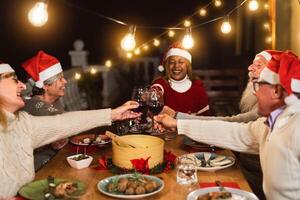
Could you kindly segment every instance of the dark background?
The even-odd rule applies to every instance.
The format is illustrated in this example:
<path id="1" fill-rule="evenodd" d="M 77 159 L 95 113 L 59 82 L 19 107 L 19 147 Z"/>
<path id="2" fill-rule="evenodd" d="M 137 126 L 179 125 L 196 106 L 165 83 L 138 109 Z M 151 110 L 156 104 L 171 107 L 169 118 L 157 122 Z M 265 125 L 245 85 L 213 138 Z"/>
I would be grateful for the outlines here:
<path id="1" fill-rule="evenodd" d="M 1 15 L 0 24 L 0 59 L 10 64 L 20 73 L 19 67 L 21 63 L 30 57 L 36 54 L 38 50 L 43 50 L 59 59 L 63 65 L 64 70 L 70 68 L 70 58 L 67 52 L 73 49 L 73 41 L 79 38 L 85 42 L 85 49 L 89 51 L 89 64 L 103 64 L 106 59 L 117 56 L 117 48 L 120 44 L 121 38 L 128 32 L 128 27 L 118 24 L 98 16 L 92 13 L 99 13 L 125 22 L 131 24 L 136 24 L 142 26 L 150 26 L 169 27 L 185 19 L 210 1 L 183 0 L 174 0 L 170 1 L 158 0 L 145 1 L 139 0 L 112 0 L 108 1 L 94 0 L 50 0 L 48 7 L 49 18 L 47 24 L 42 27 L 35 27 L 30 24 L 27 18 L 27 13 L 36 1 L 32 0 L 0 0 L 0 11 Z M 227 35 L 222 35 L 219 30 L 222 20 L 209 24 L 205 25 L 193 30 L 193 36 L 195 40 L 195 46 L 191 51 L 193 55 L 193 68 L 209 68 L 242 67 L 247 68 L 247 66 L 253 58 L 255 50 L 254 43 L 245 42 L 253 40 L 255 29 L 254 23 L 257 17 L 249 16 L 244 16 L 243 20 L 247 26 L 243 35 L 242 52 L 237 56 L 235 52 L 235 31 L 234 26 L 231 34 Z M 202 18 L 197 15 L 191 19 L 193 25 L 221 16 L 236 6 L 236 1 L 232 0 L 226 0 L 221 8 L 209 7 L 207 17 Z M 136 36 L 138 45 L 152 39 L 157 35 L 165 31 L 160 29 L 137 28 Z M 142 56 L 157 56 L 161 58 L 164 49 L 156 49 L 148 52 Z M 162 39 L 165 47 L 173 42 L 165 35 Z M 174 40 L 181 40 L 184 31 L 178 31 Z M 235 21 L 235 11 L 230 17 L 234 25 Z"/>

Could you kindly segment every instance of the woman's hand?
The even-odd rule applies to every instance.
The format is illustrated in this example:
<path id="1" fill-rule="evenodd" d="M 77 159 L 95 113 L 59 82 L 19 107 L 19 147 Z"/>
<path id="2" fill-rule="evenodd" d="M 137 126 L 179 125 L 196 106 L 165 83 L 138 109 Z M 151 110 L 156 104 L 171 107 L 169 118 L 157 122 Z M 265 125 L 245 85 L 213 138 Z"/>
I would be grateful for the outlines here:
<path id="1" fill-rule="evenodd" d="M 177 120 L 166 114 L 160 114 L 156 116 L 154 116 L 154 128 L 158 129 L 160 131 L 164 131 L 166 129 L 172 129 L 177 128 Z"/>
<path id="2" fill-rule="evenodd" d="M 166 114 L 172 117 L 173 118 L 174 118 L 176 113 L 175 110 L 174 110 L 171 108 L 167 106 L 164 106 L 163 109 L 160 114 Z"/>
<path id="3" fill-rule="evenodd" d="M 140 116 L 141 114 L 142 113 L 138 113 L 131 111 L 131 110 L 139 107 L 139 103 L 135 101 L 127 101 L 127 102 L 120 106 L 114 109 L 112 109 L 111 113 L 111 117 L 112 121 L 121 120 L 136 118 Z"/>

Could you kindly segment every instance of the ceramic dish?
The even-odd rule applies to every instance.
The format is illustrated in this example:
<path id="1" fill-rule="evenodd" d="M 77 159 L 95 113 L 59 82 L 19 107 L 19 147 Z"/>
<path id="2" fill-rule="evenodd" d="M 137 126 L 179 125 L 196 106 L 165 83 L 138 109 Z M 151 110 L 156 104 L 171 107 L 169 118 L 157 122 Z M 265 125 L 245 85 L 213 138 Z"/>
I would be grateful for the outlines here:
<path id="1" fill-rule="evenodd" d="M 81 135 L 73 136 L 70 140 L 71 143 L 77 145 L 84 146 L 93 145 L 97 145 L 99 146 L 107 144 L 111 142 L 111 139 L 109 138 L 105 135 L 99 134 L 101 135 L 89 134 L 83 134 L 85 135 Z"/>

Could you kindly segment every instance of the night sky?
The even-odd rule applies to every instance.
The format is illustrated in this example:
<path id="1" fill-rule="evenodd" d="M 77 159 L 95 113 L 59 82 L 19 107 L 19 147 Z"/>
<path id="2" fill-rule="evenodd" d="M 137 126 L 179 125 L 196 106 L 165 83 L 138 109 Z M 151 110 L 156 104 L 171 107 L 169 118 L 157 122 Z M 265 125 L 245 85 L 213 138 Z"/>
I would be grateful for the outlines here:
<path id="1" fill-rule="evenodd" d="M 0 22 L 0 59 L 10 64 L 17 70 L 21 63 L 28 58 L 36 54 L 37 50 L 43 50 L 57 57 L 63 65 L 63 69 L 68 69 L 70 65 L 70 58 L 67 52 L 72 49 L 74 40 L 79 39 L 85 41 L 85 47 L 89 52 L 89 64 L 103 64 L 106 59 L 115 56 L 122 37 L 128 31 L 127 27 L 102 18 L 91 13 L 94 12 L 115 18 L 130 24 L 136 24 L 139 26 L 150 26 L 169 27 L 181 21 L 209 2 L 203 0 L 199 1 L 193 0 L 174 0 L 170 1 L 156 0 L 147 1 L 137 0 L 111 0 L 107 1 L 95 0 L 50 0 L 48 8 L 49 16 L 47 24 L 42 27 L 35 27 L 30 24 L 27 19 L 27 14 L 30 8 L 34 5 L 35 1 L 31 0 L 0 0 L 0 11 L 1 15 Z M 221 36 L 218 25 L 223 21 L 219 21 L 208 25 L 202 26 L 192 32 L 195 39 L 195 46 L 192 51 L 194 68 L 202 68 L 235 67 L 238 65 L 246 65 L 249 60 L 255 53 L 250 50 L 245 51 L 240 55 L 234 55 L 234 40 L 235 36 L 234 32 L 228 36 Z M 226 5 L 220 8 L 211 7 L 208 9 L 209 15 L 202 19 L 199 17 L 192 18 L 192 23 L 197 24 L 218 17 L 235 6 L 236 1 L 230 0 L 226 0 Z M 138 28 L 136 34 L 138 45 L 154 38 L 165 30 L 155 29 Z M 162 57 L 161 51 L 150 51 L 144 56 L 155 56 Z M 165 36 L 167 45 L 171 44 L 171 41 Z M 182 38 L 183 30 L 178 35 L 178 40 Z M 90 13 L 83 10 L 90 10 Z"/>

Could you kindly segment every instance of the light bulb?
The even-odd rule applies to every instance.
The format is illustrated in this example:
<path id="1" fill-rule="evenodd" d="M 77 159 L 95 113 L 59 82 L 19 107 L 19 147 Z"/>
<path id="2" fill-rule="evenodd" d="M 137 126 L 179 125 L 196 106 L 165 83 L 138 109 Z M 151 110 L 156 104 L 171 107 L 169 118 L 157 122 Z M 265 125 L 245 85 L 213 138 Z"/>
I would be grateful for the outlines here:
<path id="1" fill-rule="evenodd" d="M 231 23 L 230 25 L 229 21 L 224 21 L 221 26 L 221 32 L 225 34 L 227 34 L 231 32 Z"/>
<path id="2" fill-rule="evenodd" d="M 214 4 L 216 7 L 220 7 L 222 5 L 222 1 L 220 0 L 215 0 Z"/>
<path id="3" fill-rule="evenodd" d="M 136 55 L 139 55 L 140 53 L 140 49 L 138 48 L 137 47 L 134 51 L 135 56 Z"/>
<path id="4" fill-rule="evenodd" d="M 191 22 L 189 20 L 185 20 L 184 23 L 185 28 L 186 27 L 190 27 L 191 26 Z"/>
<path id="5" fill-rule="evenodd" d="M 134 49 L 136 45 L 135 39 L 133 34 L 129 33 L 122 39 L 121 43 L 121 47 L 126 51 L 130 51 Z"/>
<path id="6" fill-rule="evenodd" d="M 258 0 L 252 0 L 248 3 L 250 4 L 248 5 L 250 10 L 252 11 L 256 11 L 259 7 L 259 5 L 257 1 Z"/>
<path id="7" fill-rule="evenodd" d="M 30 10 L 28 14 L 28 19 L 32 25 L 39 27 L 44 25 L 48 20 L 47 4 L 44 2 L 37 2 Z"/>
<path id="8" fill-rule="evenodd" d="M 200 16 L 206 16 L 207 14 L 207 10 L 203 8 L 201 8 L 199 12 Z"/>
<path id="9" fill-rule="evenodd" d="M 142 48 L 144 51 L 148 51 L 149 47 L 149 46 L 145 44 L 145 45 L 142 46 Z"/>
<path id="10" fill-rule="evenodd" d="M 129 59 L 131 59 L 133 55 L 131 54 L 133 53 L 128 52 L 127 54 L 126 52 L 126 57 Z"/>
<path id="11" fill-rule="evenodd" d="M 186 49 L 191 49 L 193 47 L 194 43 L 191 32 L 191 28 L 187 28 L 186 31 L 186 33 L 183 38 L 182 43 L 183 47 Z"/>
<path id="12" fill-rule="evenodd" d="M 97 70 L 96 69 L 92 67 L 90 70 L 91 75 L 92 74 L 96 74 Z"/>
<path id="13" fill-rule="evenodd" d="M 264 4 L 264 9 L 267 10 L 269 9 L 269 4 L 267 3 Z"/>
<path id="14" fill-rule="evenodd" d="M 74 78 L 77 80 L 81 79 L 81 74 L 79 73 L 75 73 Z"/>
<path id="15" fill-rule="evenodd" d="M 265 41 L 267 44 L 271 44 L 272 42 L 272 37 L 271 36 L 267 36 L 265 39 Z"/>
<path id="16" fill-rule="evenodd" d="M 173 36 L 174 38 L 175 32 L 173 30 L 169 30 L 168 35 L 168 36 L 172 38 Z"/>
<path id="17" fill-rule="evenodd" d="M 105 66 L 109 68 L 112 66 L 112 61 L 111 60 L 107 60 L 106 62 L 105 60 Z"/>
<path id="18" fill-rule="evenodd" d="M 270 23 L 269 22 L 265 22 L 263 25 L 264 29 L 269 30 L 270 28 Z"/>
<path id="19" fill-rule="evenodd" d="M 160 45 L 160 41 L 158 39 L 154 39 L 153 44 L 154 46 L 158 47 Z"/>

